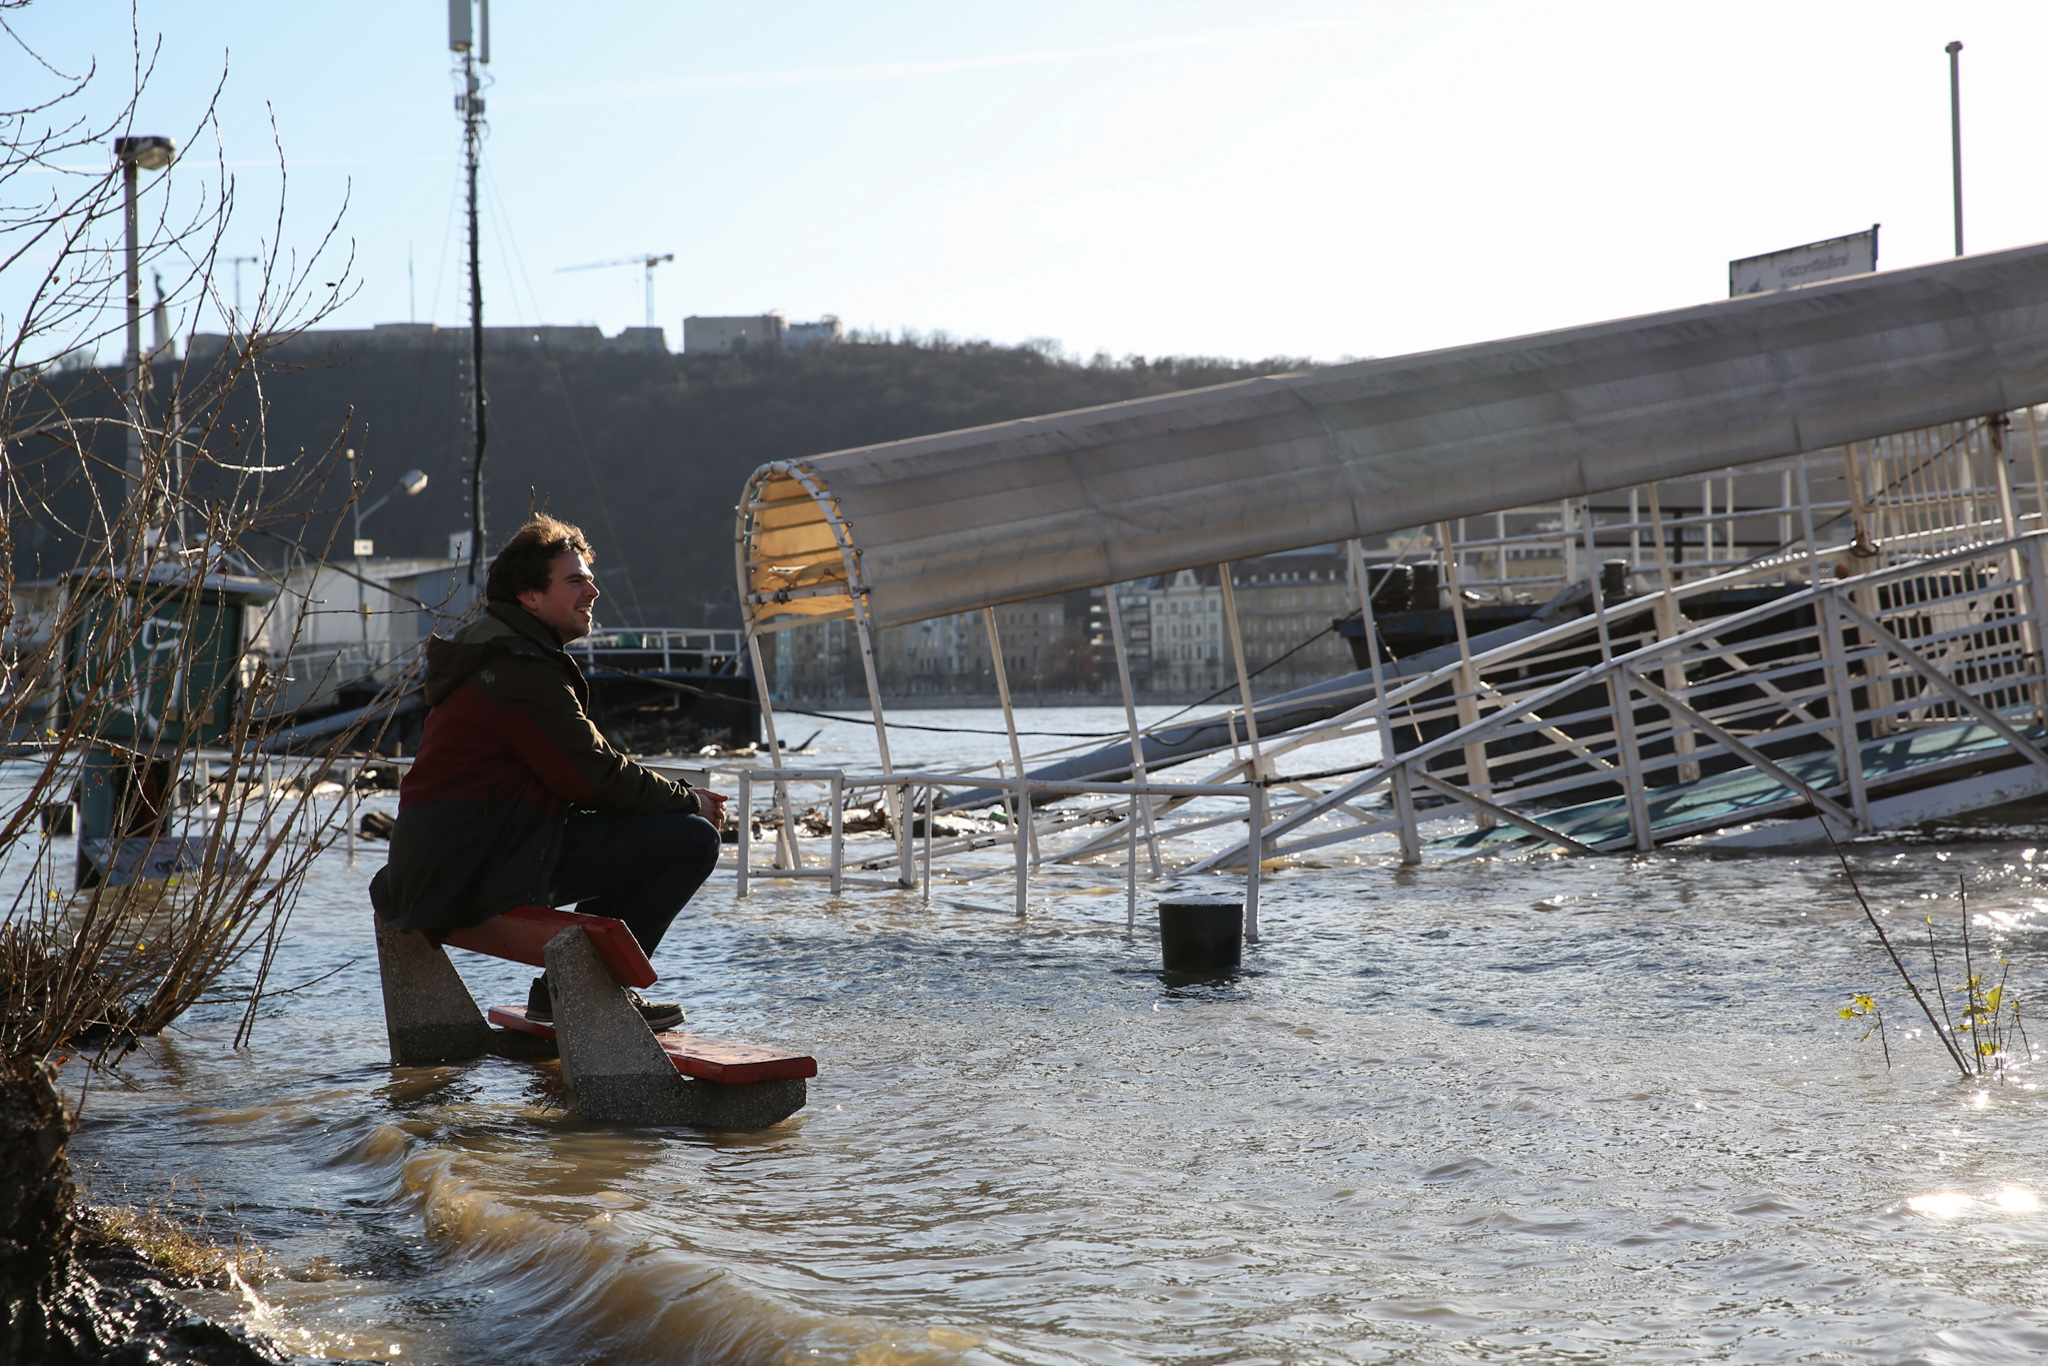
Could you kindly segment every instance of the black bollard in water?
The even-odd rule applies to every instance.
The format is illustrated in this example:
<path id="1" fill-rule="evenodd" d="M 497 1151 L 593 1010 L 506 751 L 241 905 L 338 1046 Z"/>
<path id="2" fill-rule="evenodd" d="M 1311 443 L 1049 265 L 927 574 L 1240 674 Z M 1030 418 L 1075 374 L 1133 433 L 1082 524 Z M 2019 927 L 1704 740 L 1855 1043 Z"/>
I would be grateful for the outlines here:
<path id="1" fill-rule="evenodd" d="M 1240 966 L 1243 931 L 1243 903 L 1238 901 L 1205 899 L 1161 902 L 1158 907 L 1163 963 L 1165 971 L 1195 974 L 1228 972 Z"/>

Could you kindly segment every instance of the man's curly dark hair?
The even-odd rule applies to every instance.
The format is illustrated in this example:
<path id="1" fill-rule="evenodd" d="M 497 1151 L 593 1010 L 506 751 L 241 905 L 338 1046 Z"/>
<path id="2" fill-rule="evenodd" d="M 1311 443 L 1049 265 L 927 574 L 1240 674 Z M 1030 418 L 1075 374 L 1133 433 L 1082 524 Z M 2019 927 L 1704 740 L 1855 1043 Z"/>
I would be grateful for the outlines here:
<path id="1" fill-rule="evenodd" d="M 580 528 L 543 514 L 531 519 L 512 536 L 489 565 L 485 594 L 490 601 L 517 602 L 521 591 L 545 592 L 550 587 L 553 561 L 564 553 L 575 552 L 589 561 L 595 554 Z"/>

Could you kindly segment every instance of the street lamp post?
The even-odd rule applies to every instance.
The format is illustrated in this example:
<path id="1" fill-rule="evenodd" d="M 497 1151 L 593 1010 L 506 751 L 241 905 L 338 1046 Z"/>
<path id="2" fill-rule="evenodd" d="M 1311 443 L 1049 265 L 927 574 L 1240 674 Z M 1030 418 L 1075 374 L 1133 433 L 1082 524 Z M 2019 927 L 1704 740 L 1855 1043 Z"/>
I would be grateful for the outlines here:
<path id="1" fill-rule="evenodd" d="M 354 517 L 353 551 L 358 595 L 358 615 L 361 627 L 365 666 L 369 666 L 369 613 L 366 595 L 365 560 L 374 553 L 374 543 L 362 536 L 362 522 L 379 510 L 395 496 L 415 496 L 427 486 L 430 478 L 422 471 L 415 468 L 400 476 L 397 486 L 367 508 L 361 505 L 359 492 L 352 506 Z M 356 450 L 349 448 L 344 453 L 350 464 L 351 488 L 358 488 L 355 477 Z"/>
<path id="2" fill-rule="evenodd" d="M 171 164 L 177 152 L 173 139 L 160 136 L 124 136 L 114 139 L 114 151 L 122 169 L 126 249 L 125 268 L 126 342 L 124 365 L 128 373 L 126 400 L 128 422 L 126 472 L 129 498 L 136 496 L 143 471 L 143 446 L 142 431 L 147 377 L 141 343 L 141 298 L 138 195 L 140 170 L 160 170 Z"/>
<path id="3" fill-rule="evenodd" d="M 1950 59 L 1951 90 L 1952 158 L 1955 254 L 1958 258 L 1964 254 L 1964 240 L 1960 126 L 1959 71 L 1959 54 L 1963 47 L 1961 41 L 1952 41 L 1944 48 Z"/>

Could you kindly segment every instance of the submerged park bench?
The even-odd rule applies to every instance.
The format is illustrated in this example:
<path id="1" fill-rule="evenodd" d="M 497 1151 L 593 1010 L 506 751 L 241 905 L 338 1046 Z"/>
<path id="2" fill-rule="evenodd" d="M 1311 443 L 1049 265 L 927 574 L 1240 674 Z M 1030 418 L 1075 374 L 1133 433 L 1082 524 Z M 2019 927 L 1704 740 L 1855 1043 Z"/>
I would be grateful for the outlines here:
<path id="1" fill-rule="evenodd" d="M 521 906 L 481 924 L 436 937 L 394 928 L 374 914 L 388 1034 L 394 1066 L 459 1061 L 490 1054 L 519 1058 L 545 1057 L 557 1049 L 576 1111 L 591 1120 L 741 1129 L 767 1127 L 798 1111 L 807 1101 L 806 1079 L 817 1073 L 814 1058 L 674 1031 L 653 1032 L 623 989 L 650 986 L 657 976 L 628 927 L 620 920 L 537 906 Z M 523 1005 L 481 1012 L 444 950 L 444 944 L 545 969 L 549 977 L 553 1023 L 527 1020 Z"/>

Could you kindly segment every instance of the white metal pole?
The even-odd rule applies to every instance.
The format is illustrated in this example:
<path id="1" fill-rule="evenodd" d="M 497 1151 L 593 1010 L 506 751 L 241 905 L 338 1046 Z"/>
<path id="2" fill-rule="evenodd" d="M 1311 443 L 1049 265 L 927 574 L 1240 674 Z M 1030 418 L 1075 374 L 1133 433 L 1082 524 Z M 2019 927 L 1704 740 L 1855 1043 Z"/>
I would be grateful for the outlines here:
<path id="1" fill-rule="evenodd" d="M 1234 600 L 1231 563 L 1227 561 L 1218 564 L 1226 625 L 1234 655 L 1241 704 L 1244 711 L 1247 739 L 1251 757 L 1252 775 L 1255 779 L 1263 776 L 1263 766 L 1260 754 L 1260 743 L 1243 642 Z"/>
<path id="2" fill-rule="evenodd" d="M 1225 561 L 1218 564 L 1227 631 L 1232 645 L 1250 755 L 1250 779 L 1254 785 L 1261 784 L 1265 775 L 1244 646 L 1234 599 L 1231 562 Z M 1264 804 L 1262 800 L 1252 804 L 1248 811 L 1248 834 L 1254 853 L 1262 846 Z"/>
<path id="3" fill-rule="evenodd" d="M 843 810 L 844 770 L 834 770 L 829 781 L 830 841 L 829 885 L 831 894 L 835 897 L 841 895 L 843 871 Z"/>
<path id="4" fill-rule="evenodd" d="M 872 710 L 880 764 L 885 777 L 893 773 L 885 718 L 874 655 L 873 642 L 863 593 L 855 591 L 848 594 L 853 609 L 865 680 Z M 898 884 L 904 887 L 912 886 L 915 877 L 909 821 L 907 817 L 907 792 L 901 788 L 886 788 L 897 833 Z"/>
<path id="5" fill-rule="evenodd" d="M 1473 665 L 1462 600 L 1463 594 L 1455 547 L 1450 537 L 1448 522 L 1436 523 L 1440 549 L 1440 560 L 1444 568 L 1460 662 L 1460 678 L 1456 703 L 1460 728 L 1475 724 L 1479 719 L 1477 698 L 1480 680 Z M 1490 774 L 1483 740 L 1464 745 L 1467 786 L 1477 790 L 1490 785 Z M 1491 828 L 1495 821 L 1487 811 L 1479 810 L 1476 817 L 1480 828 Z M 1569 525 L 1570 501 L 1566 499 L 1562 505 Z"/>
<path id="6" fill-rule="evenodd" d="M 1646 486 L 1660 585 L 1660 592 L 1654 615 L 1659 640 L 1668 639 L 1681 632 L 1681 616 L 1674 594 L 1675 578 L 1671 562 L 1657 485 L 1653 480 Z M 1672 716 L 1674 753 L 1682 759 L 1678 769 L 1679 782 L 1696 782 L 1700 776 L 1698 764 L 1685 760 L 1695 749 L 1693 730 L 1677 716 Z M 1674 659 L 1664 666 L 1664 687 L 1675 696 L 1682 696 L 1686 685 L 1682 663 Z"/>
<path id="7" fill-rule="evenodd" d="M 996 616 L 993 608 L 983 608 L 984 621 L 1015 774 L 1021 778 L 1025 772 L 1007 677 L 1005 661 Z M 1035 822 L 1028 807 L 1020 807 L 1013 814 L 1013 834 L 1024 843 L 1028 855 L 1035 860 Z"/>
<path id="8" fill-rule="evenodd" d="M 2018 537 L 2018 522 L 2010 476 L 2007 466 L 2004 432 L 2001 417 L 1994 416 L 1984 420 L 1996 478 L 1996 486 L 2004 535 L 2008 540 Z"/>
<path id="9" fill-rule="evenodd" d="M 1713 519 L 1714 509 L 1713 480 L 1705 477 L 1701 482 L 1702 505 L 1701 514 L 1703 545 L 1703 575 L 1710 578 L 1715 572 L 1714 527 Z"/>
<path id="10" fill-rule="evenodd" d="M 1015 885 L 1016 917 L 1021 920 L 1027 917 L 1028 879 L 1030 866 L 1027 834 L 1030 820 L 1027 814 L 1025 828 L 1013 830 L 1015 846 Z M 1029 813 L 1029 780 L 1020 772 L 1015 779 L 1018 809 Z"/>
<path id="11" fill-rule="evenodd" d="M 779 772 L 784 766 L 782 750 L 776 735 L 771 699 L 765 674 L 757 634 L 750 625 L 747 634 L 747 642 L 764 729 L 770 748 L 771 766 Z M 773 785 L 778 809 L 782 844 L 787 849 L 788 867 L 801 869 L 803 864 L 795 833 L 787 781 L 778 777 Z"/>
<path id="12" fill-rule="evenodd" d="M 1421 844 L 1419 836 L 1419 824 L 1413 799 L 1413 785 L 1409 767 L 1406 763 L 1399 763 L 1390 771 L 1401 852 L 1401 860 L 1404 865 L 1414 865 L 1421 862 Z"/>
<path id="13" fill-rule="evenodd" d="M 1593 514 L 1589 500 L 1581 499 L 1582 531 L 1588 567 L 1589 585 L 1593 599 L 1596 634 L 1603 663 L 1611 662 L 1613 655 L 1608 616 L 1608 606 L 1602 587 L 1602 566 L 1598 558 Z"/>
<path id="14" fill-rule="evenodd" d="M 1841 634 L 1843 622 L 1831 585 L 1823 581 L 1812 515 L 1811 490 L 1804 451 L 1798 457 L 1797 471 L 1804 532 L 1807 541 L 1809 569 L 1813 580 L 1814 610 L 1822 659 L 1833 683 L 1833 702 L 1837 723 L 1839 764 L 1855 818 L 1866 831 L 1869 827 L 1869 810 L 1853 707 Z"/>
<path id="15" fill-rule="evenodd" d="M 1112 638 L 1132 754 L 1132 778 L 1135 783 L 1144 784 L 1146 779 L 1142 742 L 1138 728 L 1128 657 L 1118 602 L 1119 584 L 1110 584 L 1105 589 L 1108 623 Z M 1151 800 L 1147 798 L 1140 803 L 1150 853 L 1151 875 L 1156 880 L 1163 875 L 1152 811 Z"/>
<path id="16" fill-rule="evenodd" d="M 1577 574 L 1574 563 L 1575 553 L 1571 513 L 1572 505 L 1569 499 L 1560 501 L 1560 554 L 1563 564 L 1564 581 L 1567 586 L 1576 581 Z"/>
<path id="17" fill-rule="evenodd" d="M 2044 621 L 2044 615 L 2048 615 L 2048 604 L 2044 604 L 2043 585 L 2048 582 L 2048 564 L 2044 564 L 2042 541 L 2039 537 L 2030 537 L 2023 541 L 2029 586 L 2028 598 L 2036 642 L 2048 637 L 2048 621 Z M 2048 664 L 2038 652 L 2030 656 L 2033 663 L 2037 724 L 2048 721 Z"/>
<path id="18" fill-rule="evenodd" d="M 2034 660 L 2040 658 L 2040 638 L 2035 626 L 2038 610 L 2031 598 L 2036 586 L 2026 569 L 2025 561 L 2017 543 L 2020 525 L 2008 466 L 2002 416 L 1987 418 L 2005 535 L 2012 546 L 2008 556 L 2008 574 L 2014 585 L 2015 606 L 2019 611 L 2022 624 L 2022 651 L 2025 659 Z M 2037 712 L 2041 701 L 2038 691 L 2030 687 Z M 1872 616 L 1876 615 L 1875 600 L 1870 605 Z"/>
<path id="19" fill-rule="evenodd" d="M 1263 838 L 1266 810 L 1266 789 L 1261 781 L 1254 780 L 1249 795 L 1248 825 L 1251 829 L 1248 864 L 1245 916 L 1245 939 L 1255 945 L 1260 940 L 1260 896 L 1264 843 Z"/>
<path id="20" fill-rule="evenodd" d="M 1495 512 L 1496 552 L 1496 571 L 1499 582 L 1496 593 L 1496 601 L 1504 605 L 1511 603 L 1506 539 L 1505 510 Z"/>
<path id="21" fill-rule="evenodd" d="M 1353 575 L 1359 593 L 1361 620 L 1367 644 L 1367 659 L 1373 687 L 1382 763 L 1392 763 L 1396 751 L 1387 701 L 1369 576 L 1360 541 L 1355 538 L 1348 542 Z M 1408 787 L 1404 780 L 1394 783 L 1393 801 L 1400 824 L 1399 840 L 1404 864 L 1418 863 L 1420 858 L 1413 810 Z M 1396 775 L 1399 779 L 1406 770 L 1398 770 Z"/>
<path id="22" fill-rule="evenodd" d="M 1138 796 L 1134 792 L 1129 799 L 1127 818 L 1128 831 L 1127 862 L 1127 931 L 1133 931 L 1135 926 L 1137 894 L 1138 830 L 1140 817 Z"/>
<path id="23" fill-rule="evenodd" d="M 749 878 L 752 791 L 751 772 L 743 769 L 738 773 L 737 814 L 737 838 L 736 897 L 743 899 L 750 895 Z"/>
<path id="24" fill-rule="evenodd" d="M 1632 697 L 1626 675 L 1618 669 L 1609 672 L 1610 699 L 1614 710 L 1616 743 L 1624 774 L 1625 800 L 1637 851 L 1648 851 L 1654 847 L 1653 831 L 1647 806 L 1646 783 L 1634 722 Z M 1589 500 L 1582 500 L 1583 528 L 1588 563 L 1591 568 L 1590 583 L 1594 597 L 1596 629 L 1603 663 L 1612 663 L 1613 655 L 1608 603 L 1597 548 L 1594 513 Z"/>
<path id="25" fill-rule="evenodd" d="M 2039 529 L 2048 529 L 2048 473 L 2044 473 L 2042 454 L 2035 408 L 2031 403 L 2026 409 L 2028 430 L 2034 477 L 2034 489 L 2037 519 L 2040 523 Z"/>

